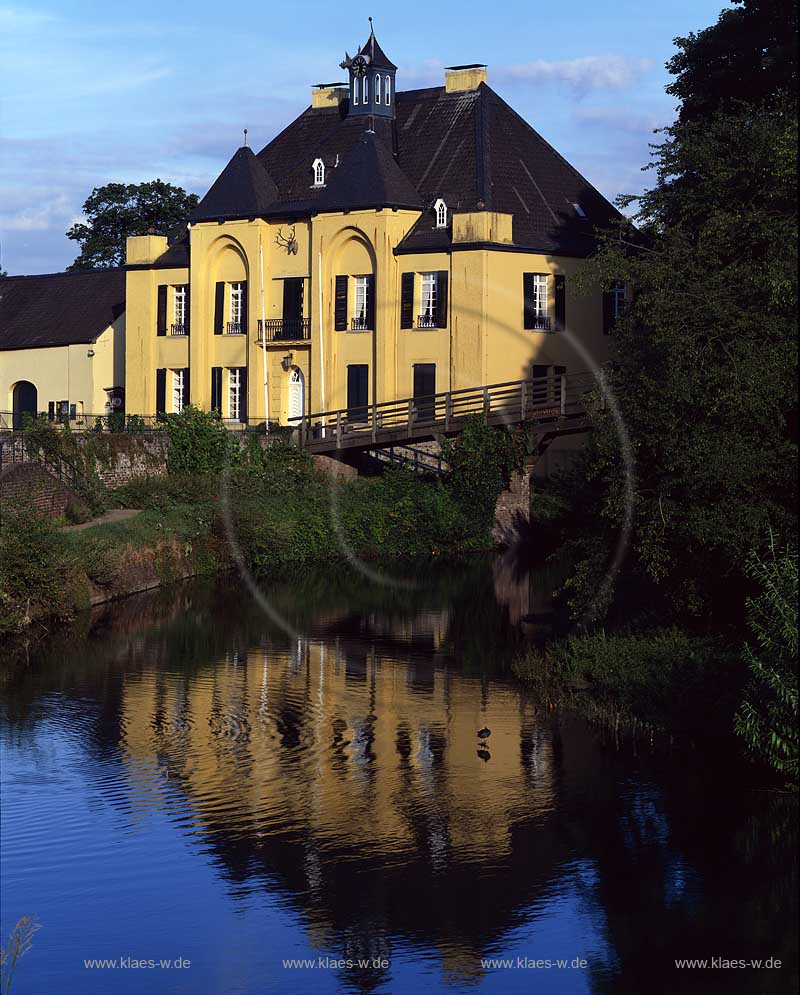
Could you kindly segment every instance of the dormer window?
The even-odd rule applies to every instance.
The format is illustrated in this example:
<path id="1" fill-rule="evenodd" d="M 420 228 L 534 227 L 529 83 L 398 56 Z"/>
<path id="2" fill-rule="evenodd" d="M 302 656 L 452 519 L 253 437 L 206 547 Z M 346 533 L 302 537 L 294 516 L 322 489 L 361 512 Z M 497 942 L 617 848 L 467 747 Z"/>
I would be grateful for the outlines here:
<path id="1" fill-rule="evenodd" d="M 579 203 L 573 203 L 573 207 L 578 217 L 582 219 L 586 219 L 586 214 L 582 207 Z"/>
<path id="2" fill-rule="evenodd" d="M 325 168 L 324 163 L 321 158 L 316 158 L 313 163 L 312 166 L 314 178 L 314 187 L 324 186 L 325 182 Z"/>
<path id="3" fill-rule="evenodd" d="M 445 228 L 447 225 L 447 208 L 445 202 L 440 198 L 435 201 L 434 210 L 436 221 L 436 228 Z"/>

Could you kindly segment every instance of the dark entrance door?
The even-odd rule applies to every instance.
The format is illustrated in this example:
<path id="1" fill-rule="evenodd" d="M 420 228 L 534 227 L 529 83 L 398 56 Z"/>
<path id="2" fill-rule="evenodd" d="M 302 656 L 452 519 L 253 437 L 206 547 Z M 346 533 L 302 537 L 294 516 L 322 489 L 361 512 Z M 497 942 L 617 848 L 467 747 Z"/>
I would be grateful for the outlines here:
<path id="1" fill-rule="evenodd" d="M 413 364 L 413 392 L 417 417 L 424 420 L 433 419 L 435 415 L 435 401 L 433 397 L 436 391 L 435 378 L 436 364 Z"/>
<path id="2" fill-rule="evenodd" d="M 280 334 L 280 338 L 287 340 L 303 338 L 302 322 L 303 316 L 303 294 L 304 282 L 303 278 L 290 278 L 284 280 L 283 295 L 283 322 Z"/>
<path id="3" fill-rule="evenodd" d="M 21 381 L 15 385 L 13 392 L 13 407 L 12 426 L 14 430 L 22 430 L 25 413 L 35 417 L 37 412 L 37 389 L 31 382 Z"/>
<path id="4" fill-rule="evenodd" d="M 347 413 L 349 421 L 365 421 L 367 417 L 368 393 L 368 365 L 348 365 L 347 370 L 348 374 L 347 385 Z"/>

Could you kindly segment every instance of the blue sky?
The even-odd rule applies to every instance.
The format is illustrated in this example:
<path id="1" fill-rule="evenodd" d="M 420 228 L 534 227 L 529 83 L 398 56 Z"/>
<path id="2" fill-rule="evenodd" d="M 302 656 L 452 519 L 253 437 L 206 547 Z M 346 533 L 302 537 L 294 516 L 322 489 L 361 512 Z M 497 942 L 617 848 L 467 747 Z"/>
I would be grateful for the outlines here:
<path id="1" fill-rule="evenodd" d="M 669 78 L 663 66 L 674 50 L 671 39 L 715 22 L 724 0 L 663 0 L 659 2 L 580 0 L 558 4 L 514 0 L 473 6 L 448 0 L 363 6 L 312 0 L 298 4 L 275 0 L 239 0 L 235 3 L 140 0 L 136 5 L 90 0 L 5 6 L 0 4 L 0 265 L 13 274 L 59 271 L 75 257 L 78 246 L 64 237 L 93 187 L 110 182 L 140 182 L 160 177 L 202 195 L 241 142 L 243 127 L 258 150 L 308 105 L 311 83 L 341 79 L 340 59 L 367 39 L 371 12 L 380 44 L 398 66 L 398 89 L 441 84 L 444 65 L 488 62 L 490 84 L 609 198 L 638 191 L 651 180 L 642 171 L 653 129 L 671 122 L 675 102 L 663 92 Z"/>

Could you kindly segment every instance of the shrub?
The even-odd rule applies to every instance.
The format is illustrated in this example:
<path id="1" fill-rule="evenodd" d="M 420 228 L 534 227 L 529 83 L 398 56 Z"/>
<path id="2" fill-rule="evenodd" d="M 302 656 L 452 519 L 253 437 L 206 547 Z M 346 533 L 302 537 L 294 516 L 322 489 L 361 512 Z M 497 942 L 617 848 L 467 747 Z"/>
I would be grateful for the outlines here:
<path id="1" fill-rule="evenodd" d="M 70 618 L 74 609 L 73 564 L 52 522 L 46 517 L 31 514 L 30 510 L 16 511 L 4 508 L 0 520 L 0 633 L 7 634 L 22 630 L 34 618 L 40 615 L 51 615 L 65 620 Z"/>
<path id="2" fill-rule="evenodd" d="M 238 450 L 238 442 L 226 430 L 218 412 L 205 412 L 187 404 L 179 414 L 168 414 L 165 419 L 165 427 L 170 439 L 167 467 L 170 474 L 193 475 L 218 474 L 230 463 Z"/>
<path id="3" fill-rule="evenodd" d="M 487 539 L 494 524 L 496 500 L 507 485 L 514 471 L 522 469 L 526 448 L 525 437 L 520 433 L 512 434 L 505 430 L 491 427 L 483 416 L 475 415 L 469 417 L 461 434 L 454 439 L 442 442 L 442 457 L 449 469 L 445 479 L 446 484 L 455 501 L 459 504 L 476 537 Z"/>
<path id="4" fill-rule="evenodd" d="M 41 416 L 36 418 L 27 417 L 24 424 L 25 445 L 31 457 L 60 477 L 78 494 L 92 512 L 96 514 L 105 510 L 108 504 L 108 492 L 97 471 L 95 450 L 88 440 L 80 441 L 70 429 L 68 423 L 61 427 Z"/>
<path id="5" fill-rule="evenodd" d="M 796 550 L 778 549 L 771 535 L 767 555 L 764 559 L 754 552 L 748 560 L 747 573 L 759 586 L 759 593 L 747 601 L 748 622 L 755 642 L 745 646 L 744 657 L 752 677 L 736 717 L 736 729 L 753 754 L 765 760 L 777 771 L 796 783 L 798 779 L 798 636 L 797 629 L 798 561 Z"/>

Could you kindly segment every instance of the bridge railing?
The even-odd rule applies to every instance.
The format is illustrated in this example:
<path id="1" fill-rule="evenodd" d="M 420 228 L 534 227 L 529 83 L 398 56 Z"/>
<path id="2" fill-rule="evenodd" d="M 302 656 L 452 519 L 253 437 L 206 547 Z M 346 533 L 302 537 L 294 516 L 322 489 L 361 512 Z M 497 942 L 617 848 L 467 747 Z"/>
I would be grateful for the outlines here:
<path id="1" fill-rule="evenodd" d="M 507 419 L 511 423 L 532 420 L 548 420 L 585 411 L 585 397 L 597 384 L 591 371 L 499 383 L 473 388 L 467 388 L 369 405 L 363 405 L 309 414 L 292 421 L 299 429 L 301 446 L 334 441 L 339 445 L 365 440 L 377 441 L 381 435 L 395 431 L 420 432 L 429 427 L 446 432 L 457 429 L 462 421 L 470 415 L 482 414 L 495 423 Z"/>

